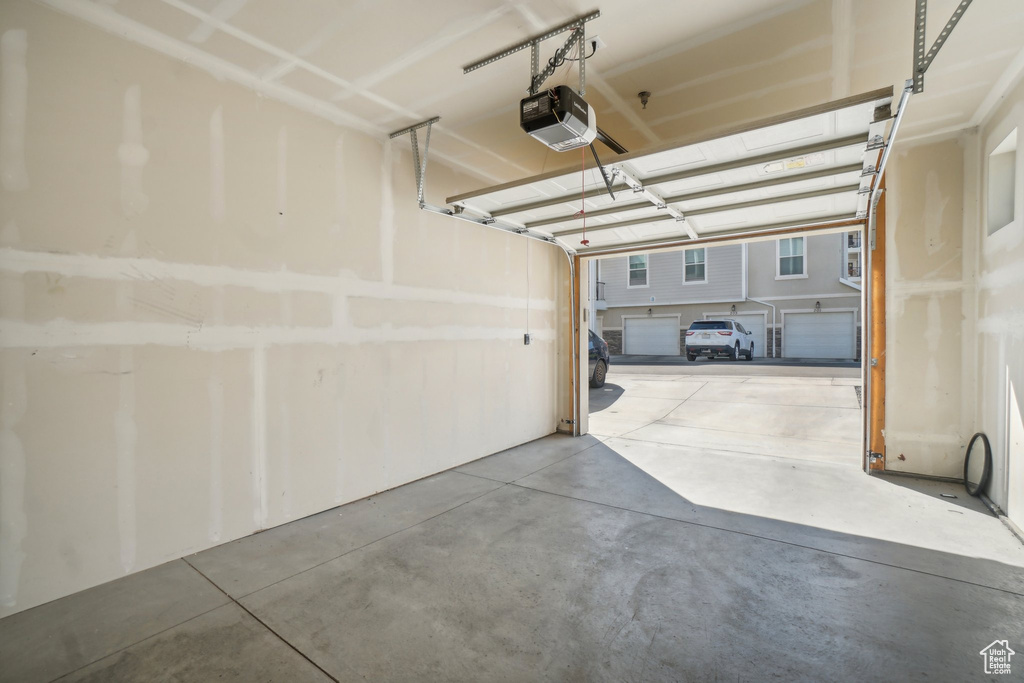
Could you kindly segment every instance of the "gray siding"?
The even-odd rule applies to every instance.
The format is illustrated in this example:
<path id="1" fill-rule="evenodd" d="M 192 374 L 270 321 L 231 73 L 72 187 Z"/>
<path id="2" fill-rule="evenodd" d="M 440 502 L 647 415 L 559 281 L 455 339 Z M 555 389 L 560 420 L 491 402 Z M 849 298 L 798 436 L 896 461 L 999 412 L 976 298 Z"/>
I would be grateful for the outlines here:
<path id="1" fill-rule="evenodd" d="M 833 294 L 848 294 L 856 296 L 858 292 L 838 281 L 845 268 L 843 246 L 844 234 L 805 236 L 805 253 L 807 278 L 776 280 L 776 267 L 777 249 L 775 241 L 755 242 L 748 244 L 748 296 L 755 298 L 786 296 Z"/>
<path id="2" fill-rule="evenodd" d="M 605 298 L 609 307 L 651 304 L 651 296 L 656 297 L 653 303 L 661 304 L 717 301 L 742 301 L 742 260 L 743 248 L 741 244 L 708 248 L 705 255 L 707 283 L 683 285 L 683 251 L 649 254 L 648 288 L 627 288 L 628 257 L 605 259 L 600 262 L 599 280 L 605 283 Z"/>

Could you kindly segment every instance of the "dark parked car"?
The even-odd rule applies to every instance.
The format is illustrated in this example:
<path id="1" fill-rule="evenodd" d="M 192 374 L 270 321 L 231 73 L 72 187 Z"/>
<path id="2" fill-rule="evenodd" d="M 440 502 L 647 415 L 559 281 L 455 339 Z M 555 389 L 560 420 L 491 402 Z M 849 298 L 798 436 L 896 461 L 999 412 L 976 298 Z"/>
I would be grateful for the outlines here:
<path id="1" fill-rule="evenodd" d="M 610 362 L 610 356 L 607 343 L 604 340 L 591 330 L 589 333 L 589 360 L 590 386 L 594 388 L 599 388 L 604 385 L 607 372 Z"/>

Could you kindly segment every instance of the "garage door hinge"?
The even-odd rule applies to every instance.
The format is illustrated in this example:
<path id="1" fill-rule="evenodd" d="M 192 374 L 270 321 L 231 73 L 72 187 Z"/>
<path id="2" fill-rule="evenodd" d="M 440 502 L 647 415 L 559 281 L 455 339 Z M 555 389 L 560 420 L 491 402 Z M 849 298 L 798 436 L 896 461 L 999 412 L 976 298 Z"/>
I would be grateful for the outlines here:
<path id="1" fill-rule="evenodd" d="M 886 146 L 884 139 L 881 135 L 877 135 L 870 139 L 866 147 L 866 151 L 872 151 L 882 149 Z"/>
<path id="2" fill-rule="evenodd" d="M 882 461 L 884 459 L 884 455 L 881 453 L 870 451 L 868 453 L 868 460 L 873 463 Z"/>

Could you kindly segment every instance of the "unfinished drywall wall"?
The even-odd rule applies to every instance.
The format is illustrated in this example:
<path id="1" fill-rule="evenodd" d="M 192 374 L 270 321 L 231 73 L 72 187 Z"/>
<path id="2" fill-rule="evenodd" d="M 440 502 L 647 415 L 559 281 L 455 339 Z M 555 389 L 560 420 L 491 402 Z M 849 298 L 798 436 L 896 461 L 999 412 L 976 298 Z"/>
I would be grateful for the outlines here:
<path id="1" fill-rule="evenodd" d="M 886 378 L 886 469 L 938 476 L 956 476 L 962 465 L 962 451 L 971 420 L 961 412 L 961 336 L 963 272 L 962 259 L 964 144 L 961 137 L 896 147 L 887 173 Z"/>
<path id="2" fill-rule="evenodd" d="M 1019 84 L 1001 95 L 1002 102 L 980 128 L 918 140 L 897 149 L 888 176 L 888 202 L 887 345 L 886 429 L 887 469 L 956 478 L 962 476 L 965 446 L 977 430 L 988 435 L 993 451 L 993 476 L 987 492 L 1019 524 L 1024 521 L 1024 463 L 1021 385 L 1024 381 L 1024 304 L 1020 295 L 1020 265 L 1024 259 L 1024 219 L 1020 208 L 1024 198 L 1024 183 L 1015 182 L 1016 213 L 1009 223 L 991 232 L 988 217 L 988 156 L 1014 129 L 1024 127 L 1024 88 Z M 1024 170 L 1019 154 L 1016 160 L 1017 179 Z"/>
<path id="3" fill-rule="evenodd" d="M 385 142 L 334 125 L 26 1 L 1 5 L 0 249 L 0 616 L 202 549 L 386 489 L 555 431 L 563 413 L 567 343 L 559 343 L 560 297 L 566 292 L 567 259 L 558 248 L 417 210 L 408 139 Z M 431 162 L 428 199 L 440 204 L 444 196 L 480 183 Z"/>
<path id="4" fill-rule="evenodd" d="M 976 169 L 976 200 L 972 220 L 965 222 L 967 241 L 972 243 L 974 276 L 973 326 L 977 335 L 976 353 L 969 368 L 976 373 L 976 391 L 972 393 L 976 429 L 988 434 L 993 454 L 993 477 L 987 492 L 1018 526 L 1024 528 L 1024 297 L 1021 293 L 1024 285 L 1024 155 L 1018 142 L 1015 164 L 1012 219 L 1000 227 L 990 228 L 988 199 L 993 188 L 988 161 L 993 151 L 1014 131 L 1024 134 L 1024 83 L 1019 83 L 1004 94 L 1001 104 L 978 130 L 969 165 Z"/>

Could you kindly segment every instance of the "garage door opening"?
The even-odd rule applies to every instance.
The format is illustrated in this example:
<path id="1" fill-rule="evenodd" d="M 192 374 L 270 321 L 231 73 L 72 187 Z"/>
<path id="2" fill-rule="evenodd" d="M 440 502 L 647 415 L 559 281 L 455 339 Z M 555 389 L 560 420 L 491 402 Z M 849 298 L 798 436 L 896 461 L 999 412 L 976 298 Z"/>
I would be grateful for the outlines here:
<path id="1" fill-rule="evenodd" d="M 588 422 L 587 330 L 599 331 L 609 346 L 608 380 L 638 359 L 655 358 L 686 362 L 686 331 L 694 320 L 727 319 L 731 334 L 742 327 L 741 347 L 701 350 L 691 370 L 723 377 L 714 399 L 705 391 L 706 403 L 730 404 L 729 394 L 740 398 L 718 430 L 734 433 L 738 415 L 752 415 L 744 424 L 764 424 L 771 438 L 828 441 L 835 433 L 853 434 L 850 463 L 867 467 L 866 425 L 862 423 L 857 387 L 864 373 L 857 363 L 865 307 L 859 281 L 861 233 L 868 222 L 888 148 L 886 132 L 895 132 L 907 98 L 906 90 L 893 116 L 893 89 L 888 87 L 657 148 L 620 155 L 606 165 L 561 170 L 448 198 L 456 215 L 560 244 L 571 255 L 576 312 L 572 317 L 572 417 L 565 421 L 577 433 L 595 432 Z M 637 421 L 675 419 L 686 423 L 698 418 L 694 406 L 670 417 L 682 400 L 680 387 L 664 385 L 664 370 L 651 370 L 642 396 L 633 392 L 640 413 L 623 415 L 630 396 L 625 390 L 601 417 L 618 421 L 610 431 L 658 427 Z M 808 365 L 799 377 L 806 390 L 770 392 L 764 385 L 786 385 L 777 368 Z M 611 310 L 612 283 L 622 283 L 622 310 Z M 598 297 L 588 280 L 604 290 L 605 304 L 599 312 L 586 301 Z M 740 371 L 718 357 L 751 356 Z M 849 429 L 835 427 L 836 410 L 845 410 Z M 786 419 L 778 418 L 779 406 L 802 408 Z M 753 290 L 754 271 L 771 287 Z M 709 406 L 703 406 L 706 424 L 717 424 Z M 593 259 L 601 260 L 594 272 L 588 272 Z M 679 308 L 701 303 L 701 311 Z M 819 287 L 822 276 L 830 287 Z"/>
<path id="2" fill-rule="evenodd" d="M 591 373 L 596 363 L 609 363 L 602 383 L 595 384 L 593 373 L 589 376 L 587 433 L 600 437 L 693 448 L 729 459 L 790 459 L 856 468 L 863 466 L 863 409 L 861 336 L 862 292 L 846 267 L 850 243 L 859 243 L 860 231 L 803 234 L 800 238 L 801 264 L 789 264 L 789 276 L 779 276 L 777 239 L 705 247 L 697 259 L 681 248 L 643 255 L 649 287 L 646 302 L 638 306 L 634 287 L 629 287 L 629 255 L 608 257 L 585 269 L 595 281 L 588 283 L 590 329 L 608 345 L 608 359 L 591 349 Z M 703 266 L 701 283 L 685 283 L 686 263 L 700 260 Z M 720 347 L 724 341 L 736 345 L 731 352 Z"/>

